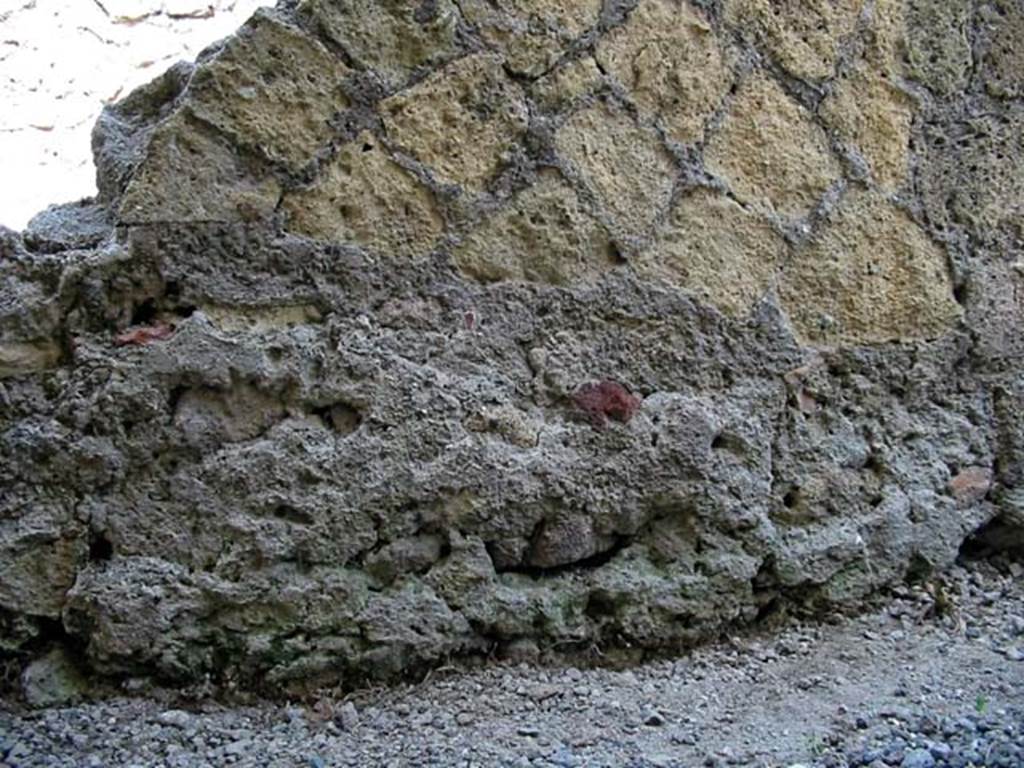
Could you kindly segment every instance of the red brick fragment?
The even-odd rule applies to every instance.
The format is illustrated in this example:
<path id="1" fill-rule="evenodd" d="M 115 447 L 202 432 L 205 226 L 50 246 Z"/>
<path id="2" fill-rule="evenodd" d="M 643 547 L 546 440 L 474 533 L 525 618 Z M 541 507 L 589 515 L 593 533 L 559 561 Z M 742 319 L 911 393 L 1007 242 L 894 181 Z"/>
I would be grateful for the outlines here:
<path id="1" fill-rule="evenodd" d="M 168 339 L 173 334 L 174 330 L 172 326 L 161 323 L 153 326 L 140 327 L 128 330 L 116 336 L 114 340 L 115 345 L 119 346 L 132 345 L 145 345 L 156 341 Z"/>
<path id="2" fill-rule="evenodd" d="M 582 385 L 571 398 L 578 408 L 586 413 L 595 427 L 603 428 L 609 418 L 622 423 L 628 423 L 640 408 L 641 401 L 620 384 L 609 380 Z"/>

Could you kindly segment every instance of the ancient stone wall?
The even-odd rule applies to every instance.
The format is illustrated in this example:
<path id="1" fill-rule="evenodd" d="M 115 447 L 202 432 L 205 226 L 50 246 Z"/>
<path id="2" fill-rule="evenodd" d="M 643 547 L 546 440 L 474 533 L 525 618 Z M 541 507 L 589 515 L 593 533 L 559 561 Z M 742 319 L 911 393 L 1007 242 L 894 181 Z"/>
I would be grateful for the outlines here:
<path id="1" fill-rule="evenodd" d="M 43 212 L 24 233 L 0 237 L 0 648 L 20 660 L 62 642 L 94 673 L 271 685 L 395 676 L 464 653 L 665 649 L 699 641 L 774 612 L 852 606 L 884 586 L 949 565 L 967 536 L 991 522 L 1019 529 L 1024 521 L 1024 215 L 1024 59 L 1014 43 L 1024 29 L 1024 7 L 1012 0 L 513 0 L 301 0 L 258 13 L 234 36 L 107 109 L 94 131 L 100 198 Z"/>

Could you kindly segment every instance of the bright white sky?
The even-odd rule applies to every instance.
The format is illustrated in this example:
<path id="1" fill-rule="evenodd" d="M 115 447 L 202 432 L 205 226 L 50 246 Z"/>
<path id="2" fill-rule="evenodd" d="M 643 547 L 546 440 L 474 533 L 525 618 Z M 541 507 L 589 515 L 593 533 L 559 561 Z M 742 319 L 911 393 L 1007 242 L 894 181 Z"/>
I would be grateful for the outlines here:
<path id="1" fill-rule="evenodd" d="M 54 203 L 70 202 L 95 194 L 95 176 L 90 147 L 90 130 L 104 104 L 122 97 L 181 59 L 192 60 L 207 45 L 231 33 L 260 6 L 272 4 L 272 0 L 0 0 L 0 224 L 20 231 L 34 214 Z"/>

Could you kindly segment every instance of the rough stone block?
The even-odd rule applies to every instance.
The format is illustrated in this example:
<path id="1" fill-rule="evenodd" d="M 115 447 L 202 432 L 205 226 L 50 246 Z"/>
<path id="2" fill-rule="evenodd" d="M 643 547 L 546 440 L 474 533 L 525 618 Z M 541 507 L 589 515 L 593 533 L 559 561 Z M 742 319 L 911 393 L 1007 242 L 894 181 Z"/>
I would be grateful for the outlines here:
<path id="1" fill-rule="evenodd" d="M 966 85 L 972 64 L 971 46 L 967 36 L 972 4 L 970 0 L 907 0 L 906 14 L 907 58 L 909 74 L 940 95 L 949 95 Z"/>
<path id="2" fill-rule="evenodd" d="M 677 173 L 673 159 L 654 134 L 638 126 L 626 112 L 605 101 L 573 116 L 559 131 L 556 139 L 557 151 L 577 168 L 599 202 L 609 214 L 616 231 L 628 237 L 646 237 L 659 214 L 668 204 Z"/>
<path id="3" fill-rule="evenodd" d="M 454 252 L 455 263 L 463 273 L 480 281 L 521 280 L 565 284 L 595 276 L 616 265 L 615 252 L 606 229 L 589 214 L 567 182 L 556 172 L 547 172 L 538 182 L 515 197 L 513 201 L 486 219 L 481 226 L 467 235 Z"/>
<path id="4" fill-rule="evenodd" d="M 811 114 L 791 98 L 772 79 L 757 75 L 742 84 L 720 129 L 710 138 L 705 154 L 708 169 L 725 179 L 739 199 L 745 203 L 770 207 L 783 216 L 796 218 L 806 216 L 819 202 L 826 191 L 840 176 L 840 166 L 832 154 L 824 131 L 814 122 Z"/>
<path id="5" fill-rule="evenodd" d="M 198 118 L 216 127 L 237 143 L 293 171 L 303 168 L 328 142 L 332 134 L 329 120 L 349 103 L 341 86 L 349 71 L 343 62 L 320 43 L 278 19 L 271 12 L 258 12 L 219 52 L 197 68 L 189 85 L 186 98 L 189 109 Z"/>
<path id="6" fill-rule="evenodd" d="M 650 0 L 641 4 L 632 12 L 626 25 L 613 30 L 601 40 L 596 53 L 597 60 L 604 70 L 616 78 L 645 112 L 660 117 L 669 137 L 681 143 L 695 143 L 703 139 L 704 125 L 730 87 L 732 78 L 718 39 L 706 19 L 687 5 L 673 0 Z"/>
<path id="7" fill-rule="evenodd" d="M 833 75 L 840 48 L 845 38 L 852 34 L 865 0 L 731 0 L 727 0 L 724 15 L 727 23 L 762 45 L 793 75 L 810 80 L 823 80 Z"/>
<path id="8" fill-rule="evenodd" d="M 877 193 L 852 188 L 831 218 L 806 247 L 797 249 L 783 269 L 779 287 L 783 304 L 799 335 L 809 343 L 829 345 L 871 344 L 903 339 L 934 338 L 952 329 L 962 314 L 954 298 L 946 255 L 908 215 Z"/>
<path id="9" fill-rule="evenodd" d="M 534 77 L 546 73 L 571 43 L 597 24 L 603 5 L 602 0 L 578 0 L 569 4 L 558 0 L 514 0 L 510 2 L 494 3 L 487 0 L 461 0 L 460 6 L 467 20 L 474 25 L 487 43 L 502 53 L 509 69 L 515 73 Z"/>
<path id="10" fill-rule="evenodd" d="M 720 194 L 706 190 L 697 190 L 680 200 L 653 247 L 640 262 L 642 271 L 663 275 L 686 290 L 704 298 L 729 315 L 740 316 L 746 314 L 761 297 L 774 286 L 776 273 L 786 252 L 785 242 L 763 216 Z"/>
<path id="11" fill-rule="evenodd" d="M 157 128 L 148 145 L 145 158 L 129 182 L 118 208 L 118 221 L 123 224 L 146 224 L 170 221 L 188 222 L 247 221 L 270 218 L 280 197 L 280 186 L 274 178 L 258 171 L 253 173 L 250 164 L 224 139 L 213 134 L 179 113 Z"/>
<path id="12" fill-rule="evenodd" d="M 353 141 L 343 146 L 316 181 L 309 188 L 287 194 L 283 202 L 290 231 L 321 240 L 356 244 L 386 255 L 407 256 L 424 255 L 430 251 L 442 230 L 443 221 L 431 191 L 390 157 L 386 149 L 369 133 L 363 133 Z"/>
<path id="13" fill-rule="evenodd" d="M 506 76 L 498 57 L 488 54 L 478 54 L 459 60 L 436 72 L 423 82 L 384 101 L 380 105 L 381 113 L 389 138 L 435 172 L 441 181 L 462 185 L 475 192 L 481 191 L 504 163 L 504 156 L 522 137 L 528 124 L 528 112 L 521 89 Z"/>
<path id="14" fill-rule="evenodd" d="M 381 76 L 389 89 L 398 87 L 419 69 L 443 63 L 457 55 L 459 49 L 456 34 L 458 15 L 455 5 L 449 0 L 426 3 L 402 0 L 303 0 L 297 12 L 315 23 L 359 65 L 375 71 Z"/>
<path id="15" fill-rule="evenodd" d="M 885 75 L 871 67 L 864 65 L 841 75 L 820 107 L 820 113 L 826 124 L 834 130 L 840 139 L 860 152 L 878 183 L 891 188 L 898 188 L 905 179 L 908 170 L 910 133 L 913 117 L 913 101 Z"/>

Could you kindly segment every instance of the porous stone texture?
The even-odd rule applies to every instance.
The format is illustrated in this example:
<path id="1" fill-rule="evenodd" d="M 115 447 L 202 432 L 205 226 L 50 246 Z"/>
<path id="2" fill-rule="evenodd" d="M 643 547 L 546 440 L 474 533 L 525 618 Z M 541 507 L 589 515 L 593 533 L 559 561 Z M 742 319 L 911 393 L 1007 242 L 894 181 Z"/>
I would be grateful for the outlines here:
<path id="1" fill-rule="evenodd" d="M 364 133 L 341 148 L 326 170 L 310 188 L 287 195 L 283 202 L 290 231 L 327 241 L 350 241 L 379 252 L 402 255 L 423 255 L 429 251 L 442 230 L 443 222 L 431 191 L 412 174 L 393 160 L 372 134 Z"/>
<path id="2" fill-rule="evenodd" d="M 905 18 L 906 24 L 906 57 L 908 61 L 908 74 L 918 80 L 941 96 L 951 95 L 966 85 L 972 64 L 971 42 L 968 36 L 968 30 L 973 3 L 969 0 L 906 0 Z"/>
<path id="3" fill-rule="evenodd" d="M 458 4 L 468 22 L 478 29 L 485 43 L 501 52 L 510 70 L 520 75 L 537 76 L 547 72 L 561 55 L 582 35 L 597 24 L 603 7 L 603 0 L 578 0 L 572 3 L 565 3 L 560 0 L 513 0 L 509 2 L 493 3 L 488 0 L 458 0 Z"/>
<path id="4" fill-rule="evenodd" d="M 825 79 L 833 75 L 841 47 L 854 30 L 859 14 L 866 0 L 725 0 L 725 17 L 728 23 L 754 42 L 763 46 L 784 68 L 797 77 L 813 81 Z"/>
<path id="5" fill-rule="evenodd" d="M 890 188 L 899 188 L 906 178 L 910 153 L 909 148 L 913 110 L 913 100 L 882 72 L 866 65 L 837 77 L 833 90 L 820 106 L 820 113 L 825 122 L 843 142 L 860 155 L 867 164 L 870 173 L 878 183 Z"/>
<path id="6" fill-rule="evenodd" d="M 506 76 L 500 58 L 487 54 L 477 54 L 462 59 L 437 72 L 425 81 L 382 102 L 380 107 L 386 133 L 390 139 L 436 173 L 441 181 L 465 186 L 470 190 L 481 191 L 501 166 L 509 160 L 507 156 L 525 132 L 528 122 L 528 111 L 521 89 Z"/>
<path id="7" fill-rule="evenodd" d="M 661 273 L 686 290 L 705 299 L 729 315 L 740 316 L 747 314 L 762 297 L 775 286 L 775 277 L 786 253 L 786 243 L 764 216 L 750 210 L 724 195 L 706 190 L 698 190 L 682 199 L 676 206 L 665 229 L 642 263 L 642 269 L 653 274 Z"/>
<path id="8" fill-rule="evenodd" d="M 751 78 L 742 84 L 719 131 L 710 138 L 705 155 L 708 169 L 720 176 L 743 202 L 773 209 L 781 215 L 795 218 L 806 216 L 821 200 L 827 190 L 840 176 L 839 163 L 832 154 L 826 134 L 810 112 L 795 101 L 772 79 L 760 75 Z"/>
<path id="9" fill-rule="evenodd" d="M 462 272 L 480 281 L 525 280 L 565 285 L 598 274 L 616 265 L 615 251 L 607 230 L 584 208 L 575 192 L 557 173 L 548 172 L 507 206 L 489 218 L 476 230 L 465 237 L 453 253 L 454 262 Z"/>
<path id="10" fill-rule="evenodd" d="M 603 38 L 597 49 L 597 60 L 604 70 L 616 78 L 630 93 L 640 107 L 651 114 L 660 116 L 669 137 L 681 143 L 695 143 L 703 138 L 704 125 L 731 86 L 730 72 L 723 56 L 720 42 L 701 13 L 673 0 L 653 0 L 639 6 L 631 15 L 626 25 L 612 31 Z"/>
<path id="11" fill-rule="evenodd" d="M 962 310 L 953 298 L 952 282 L 945 254 L 905 213 L 876 193 L 851 190 L 807 247 L 797 248 L 783 270 L 781 293 L 783 303 L 800 336 L 818 343 L 876 343 L 910 336 L 925 338 L 939 336 L 957 321 Z"/>
<path id="12" fill-rule="evenodd" d="M 507 4 L 475 4 L 305 2 L 263 11 L 235 36 L 106 109 L 94 132 L 100 197 L 49 211 L 22 235 L 0 229 L 0 631 L 0 654 L 22 666 L 62 646 L 91 674 L 279 690 L 397 678 L 457 655 L 592 650 L 621 661 L 699 641 L 780 610 L 813 613 L 857 606 L 876 589 L 950 565 L 967 536 L 989 524 L 1013 541 L 1024 526 L 1022 367 L 1021 106 L 1007 87 L 992 87 L 999 16 L 962 28 L 979 53 L 978 77 L 966 81 L 900 50 L 957 43 L 926 26 L 925 2 L 703 3 Z"/>
<path id="13" fill-rule="evenodd" d="M 374 72 L 388 89 L 397 88 L 413 75 L 434 65 L 442 64 L 459 52 L 456 40 L 458 16 L 456 6 L 449 0 L 433 0 L 429 2 L 411 2 L 405 0 L 302 0 L 297 13 L 317 27 L 358 65 Z"/>
<path id="14" fill-rule="evenodd" d="M 667 206 L 673 189 L 675 172 L 673 158 L 659 140 L 655 132 L 637 124 L 629 113 L 612 102 L 603 101 L 576 113 L 558 131 L 556 145 L 558 152 L 569 161 L 587 189 L 610 215 L 616 234 L 622 235 L 626 241 L 639 241 L 648 236 L 657 217 Z"/>
<path id="15" fill-rule="evenodd" d="M 259 153 L 293 171 L 300 170 L 327 141 L 331 134 L 329 120 L 348 103 L 341 86 L 349 68 L 321 44 L 268 12 L 260 11 L 220 51 L 198 67 L 189 84 L 189 109 L 195 117 L 219 129 L 239 145 Z"/>

